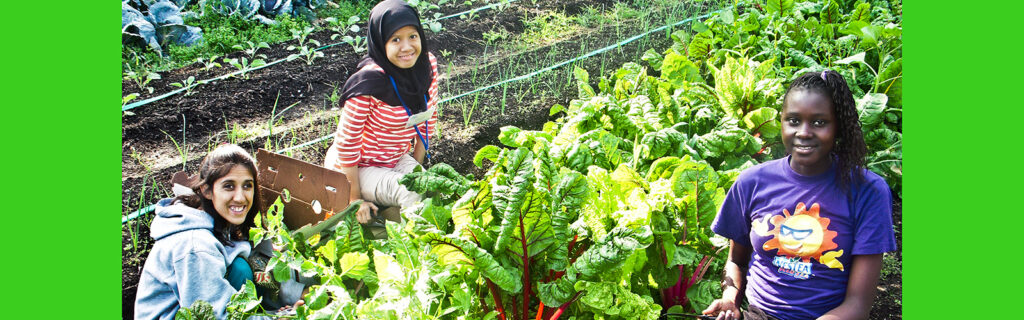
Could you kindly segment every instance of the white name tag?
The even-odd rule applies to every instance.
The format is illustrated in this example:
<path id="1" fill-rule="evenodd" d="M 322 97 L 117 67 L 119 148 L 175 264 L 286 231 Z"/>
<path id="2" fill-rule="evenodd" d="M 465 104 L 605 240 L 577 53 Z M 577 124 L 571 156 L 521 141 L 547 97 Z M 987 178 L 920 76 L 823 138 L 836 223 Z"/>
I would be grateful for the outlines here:
<path id="1" fill-rule="evenodd" d="M 424 122 L 428 120 L 433 114 L 435 112 L 436 106 L 435 107 L 428 109 L 425 111 L 410 116 L 405 126 L 407 128 L 409 128 Z"/>

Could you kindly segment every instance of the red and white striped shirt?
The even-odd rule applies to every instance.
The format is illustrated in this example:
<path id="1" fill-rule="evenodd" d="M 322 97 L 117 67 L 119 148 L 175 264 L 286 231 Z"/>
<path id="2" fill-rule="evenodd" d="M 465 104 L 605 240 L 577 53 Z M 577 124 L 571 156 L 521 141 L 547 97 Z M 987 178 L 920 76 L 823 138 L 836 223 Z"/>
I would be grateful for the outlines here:
<path id="1" fill-rule="evenodd" d="M 372 96 L 356 96 L 348 99 L 345 103 L 342 117 L 337 129 L 332 147 L 337 151 L 337 158 L 333 165 L 334 169 L 356 166 L 363 167 L 384 167 L 393 168 L 401 156 L 411 151 L 414 139 L 419 139 L 414 128 L 405 128 L 409 116 L 403 106 L 391 106 Z M 437 60 L 433 54 L 428 53 L 433 73 L 433 78 L 428 93 L 430 98 L 427 109 L 435 108 L 438 97 L 438 71 Z M 429 133 L 428 141 L 436 137 L 437 109 L 428 120 L 426 126 L 422 123 L 416 125 L 422 135 Z M 376 64 L 371 63 L 363 67 L 381 72 L 385 72 Z"/>

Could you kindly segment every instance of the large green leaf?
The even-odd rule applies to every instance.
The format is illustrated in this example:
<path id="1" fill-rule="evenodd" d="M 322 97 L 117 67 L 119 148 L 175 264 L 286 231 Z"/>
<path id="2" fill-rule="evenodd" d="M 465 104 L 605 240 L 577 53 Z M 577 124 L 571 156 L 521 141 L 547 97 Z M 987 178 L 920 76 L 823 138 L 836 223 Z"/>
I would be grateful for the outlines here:
<path id="1" fill-rule="evenodd" d="M 743 118 L 743 122 L 746 128 L 752 133 L 760 133 L 762 138 L 767 140 L 778 136 L 781 128 L 781 124 L 779 121 L 779 112 L 773 108 L 764 107 L 752 111 Z"/>
<path id="2" fill-rule="evenodd" d="M 503 290 L 512 293 L 518 293 L 522 288 L 522 283 L 514 267 L 506 269 L 490 254 L 472 242 L 448 235 L 430 234 L 425 236 L 425 241 L 431 245 L 433 249 L 432 251 L 439 254 L 442 264 L 447 264 L 461 261 L 470 263 L 483 275 L 494 283 Z"/>
<path id="3" fill-rule="evenodd" d="M 637 155 L 642 159 L 651 160 L 658 159 L 667 156 L 678 156 L 678 152 L 682 150 L 682 145 L 686 143 L 687 136 L 678 132 L 671 128 L 649 133 L 643 136 L 638 147 Z"/>
<path id="4" fill-rule="evenodd" d="M 886 65 L 878 74 L 878 92 L 882 92 L 888 96 L 888 105 L 894 108 L 902 109 L 902 58 L 900 58 Z"/>
<path id="5" fill-rule="evenodd" d="M 774 77 L 773 66 L 775 62 L 774 58 L 761 62 L 746 58 L 735 59 L 728 57 L 723 65 L 714 71 L 715 90 L 718 95 L 720 106 L 726 113 L 738 119 L 742 119 L 748 112 L 763 107 L 771 106 L 782 92 L 781 79 Z"/>
<path id="6" fill-rule="evenodd" d="M 834 1 L 836 0 L 826 0 L 821 13 L 820 14 L 821 22 L 823 23 L 832 24 L 839 23 L 842 15 L 842 12 L 839 4 Z"/>
<path id="7" fill-rule="evenodd" d="M 578 97 L 581 99 L 587 99 L 592 97 L 596 95 L 596 94 L 593 88 L 589 83 L 589 74 L 585 69 L 575 66 L 573 72 L 575 76 L 578 90 Z"/>
<path id="8" fill-rule="evenodd" d="M 428 198 L 440 195 L 446 198 L 455 198 L 465 192 L 469 189 L 470 180 L 460 175 L 450 166 L 443 163 L 439 163 L 424 171 L 415 171 L 402 177 L 398 182 L 409 190 L 422 195 Z"/>
<path id="9" fill-rule="evenodd" d="M 859 118 L 863 128 L 866 130 L 870 130 L 878 127 L 881 123 L 883 114 L 885 110 L 888 98 L 885 94 L 877 93 L 869 93 L 857 101 L 857 107 Z"/>
<path id="10" fill-rule="evenodd" d="M 400 224 L 389 220 L 386 223 L 386 229 L 388 236 L 388 240 L 387 244 L 395 255 L 396 260 L 407 269 L 411 269 L 416 268 L 419 264 L 419 249 L 415 244 L 409 234 L 404 231 Z"/>
<path id="11" fill-rule="evenodd" d="M 778 13 L 781 17 L 789 14 L 793 12 L 794 6 L 794 0 L 767 0 L 766 6 L 767 12 L 772 13 Z"/>
<path id="12" fill-rule="evenodd" d="M 834 63 L 839 64 L 850 64 L 857 63 L 866 64 L 865 60 L 866 52 L 860 52 L 851 56 L 838 60 L 834 61 Z"/>
<path id="13" fill-rule="evenodd" d="M 496 146 L 492 145 L 486 145 L 477 151 L 473 159 L 473 164 L 479 168 L 483 168 L 483 160 L 486 159 L 490 160 L 493 162 L 495 162 L 499 154 L 500 148 Z"/>
<path id="14" fill-rule="evenodd" d="M 551 195 L 551 227 L 554 239 L 558 240 L 560 245 L 556 245 L 548 258 L 550 263 L 549 267 L 554 270 L 559 271 L 563 270 L 568 264 L 568 249 L 567 240 L 570 236 L 568 228 L 569 223 L 577 218 L 579 209 L 586 198 L 588 187 L 585 178 L 577 172 L 568 172 L 561 180 L 555 190 Z"/>
<path id="15" fill-rule="evenodd" d="M 671 50 L 665 57 L 664 61 L 661 65 L 661 78 L 667 80 L 677 87 L 681 87 L 684 82 L 703 82 L 699 72 L 699 67 L 686 57 Z"/>
<path id="16" fill-rule="evenodd" d="M 604 238 L 598 241 L 580 256 L 572 266 L 574 270 L 580 273 L 582 278 L 591 278 L 617 268 L 631 255 L 632 251 L 645 248 L 653 242 L 653 236 L 648 226 L 635 229 L 616 227 L 609 232 Z"/>
<path id="17" fill-rule="evenodd" d="M 713 34 L 710 30 L 698 33 L 697 33 L 692 39 L 687 48 L 687 56 L 694 60 L 699 61 L 703 60 L 710 56 L 713 49 Z"/>
<path id="18" fill-rule="evenodd" d="M 502 219 L 496 242 L 495 250 L 505 250 L 510 241 L 522 211 L 526 196 L 531 190 L 534 171 L 532 167 L 533 153 L 524 148 L 520 148 L 511 153 L 506 167 L 510 173 L 514 174 L 509 185 L 492 185 L 493 201 L 495 207 Z"/>
<path id="19" fill-rule="evenodd" d="M 866 23 L 870 23 L 872 19 L 871 18 L 871 4 L 866 2 L 859 4 L 850 15 L 850 21 L 861 21 Z"/>
<path id="20" fill-rule="evenodd" d="M 340 275 L 353 279 L 359 279 L 363 278 L 368 270 L 370 260 L 366 253 L 362 252 L 350 252 L 344 254 L 339 261 L 339 265 L 341 270 Z"/>

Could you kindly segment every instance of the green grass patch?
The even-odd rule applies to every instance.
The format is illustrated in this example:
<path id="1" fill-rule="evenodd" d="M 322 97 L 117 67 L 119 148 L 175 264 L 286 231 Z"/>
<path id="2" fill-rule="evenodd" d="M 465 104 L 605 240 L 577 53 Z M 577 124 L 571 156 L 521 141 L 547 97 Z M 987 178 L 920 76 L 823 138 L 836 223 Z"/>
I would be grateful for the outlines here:
<path id="1" fill-rule="evenodd" d="M 526 47 L 548 43 L 578 32 L 582 28 L 577 17 L 573 16 L 568 16 L 559 12 L 552 11 L 546 14 L 533 17 L 524 17 L 523 21 L 525 25 L 525 29 L 520 38 L 520 44 Z"/>

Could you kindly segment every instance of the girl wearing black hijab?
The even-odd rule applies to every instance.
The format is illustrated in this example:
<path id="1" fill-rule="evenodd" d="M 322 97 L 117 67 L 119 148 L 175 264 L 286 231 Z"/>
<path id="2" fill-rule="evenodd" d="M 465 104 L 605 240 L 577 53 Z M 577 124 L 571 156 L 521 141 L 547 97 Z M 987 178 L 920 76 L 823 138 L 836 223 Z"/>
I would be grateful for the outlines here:
<path id="1" fill-rule="evenodd" d="M 420 195 L 409 191 L 397 181 L 423 162 L 432 138 L 436 136 L 437 68 L 436 57 L 429 53 L 418 13 L 402 0 L 386 0 L 376 5 L 371 11 L 367 29 L 368 54 L 358 64 L 359 70 L 348 78 L 341 97 L 345 102 L 343 114 L 338 126 L 333 144 L 327 153 L 324 166 L 346 173 L 351 186 L 350 200 L 365 199 L 356 216 L 360 223 L 368 223 L 377 212 L 377 205 L 392 207 L 381 212 L 380 216 L 395 221 L 401 220 L 398 208 L 410 206 L 421 200 Z M 374 230 L 375 235 L 384 230 Z"/>

